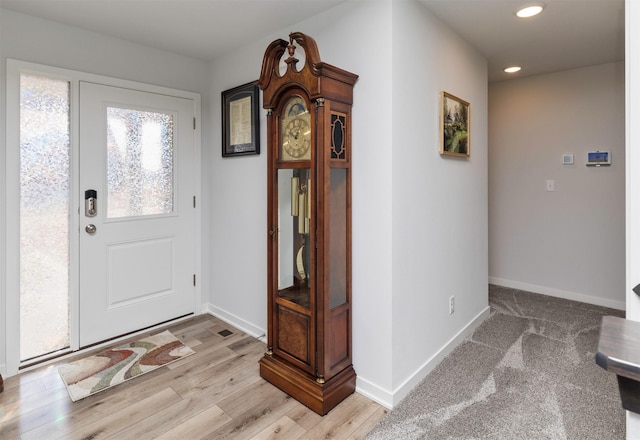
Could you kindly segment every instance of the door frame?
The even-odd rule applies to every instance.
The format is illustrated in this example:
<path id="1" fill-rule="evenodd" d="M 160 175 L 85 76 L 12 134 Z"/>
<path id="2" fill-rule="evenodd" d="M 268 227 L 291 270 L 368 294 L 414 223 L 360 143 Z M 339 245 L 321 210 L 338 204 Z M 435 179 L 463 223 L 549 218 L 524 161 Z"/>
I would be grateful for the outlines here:
<path id="1" fill-rule="evenodd" d="M 638 136 L 634 129 L 640 121 L 640 88 L 634 87 L 633 80 L 637 81 L 637 75 L 640 70 L 640 64 L 637 60 L 640 55 L 640 31 L 634 26 L 640 18 L 640 8 L 637 1 L 625 0 L 625 40 L 626 44 L 625 63 L 625 113 L 626 195 L 626 294 L 626 318 L 632 320 L 640 322 L 640 297 L 631 290 L 640 282 L 640 271 L 638 264 L 640 257 L 640 229 L 637 225 L 640 219 L 640 154 L 638 147 Z M 626 410 L 626 421 L 627 439 L 638 438 L 640 434 L 640 415 Z"/>
<path id="2" fill-rule="evenodd" d="M 20 307 L 19 294 L 14 294 L 20 290 L 19 265 L 19 214 L 20 192 L 19 177 L 19 106 L 20 74 L 28 73 L 66 80 L 70 83 L 70 155 L 71 161 L 70 192 L 70 258 L 69 279 L 70 301 L 70 352 L 79 350 L 79 232 L 79 214 L 82 209 L 81 205 L 79 183 L 79 85 L 81 81 L 91 82 L 117 87 L 189 99 L 193 101 L 195 121 L 201 121 L 201 95 L 196 93 L 66 69 L 49 66 L 7 58 L 6 100 L 5 213 L 6 236 L 5 255 L 5 328 L 4 337 L 6 377 L 17 374 L 20 369 Z M 195 206 L 195 270 L 197 279 L 201 279 L 202 267 L 202 212 L 201 207 L 202 203 L 201 156 L 201 124 L 197 122 L 194 129 L 194 190 L 197 202 Z M 196 283 L 195 301 L 192 308 L 195 316 L 202 311 L 202 283 Z"/>

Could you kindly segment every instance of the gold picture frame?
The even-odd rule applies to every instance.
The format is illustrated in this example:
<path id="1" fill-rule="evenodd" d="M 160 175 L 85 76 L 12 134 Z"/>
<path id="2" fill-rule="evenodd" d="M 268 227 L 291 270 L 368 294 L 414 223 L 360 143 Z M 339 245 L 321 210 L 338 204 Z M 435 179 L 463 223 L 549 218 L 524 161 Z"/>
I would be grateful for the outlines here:
<path id="1" fill-rule="evenodd" d="M 443 91 L 441 94 L 440 107 L 440 154 L 443 155 L 461 157 L 470 157 L 470 103 L 449 93 Z"/>

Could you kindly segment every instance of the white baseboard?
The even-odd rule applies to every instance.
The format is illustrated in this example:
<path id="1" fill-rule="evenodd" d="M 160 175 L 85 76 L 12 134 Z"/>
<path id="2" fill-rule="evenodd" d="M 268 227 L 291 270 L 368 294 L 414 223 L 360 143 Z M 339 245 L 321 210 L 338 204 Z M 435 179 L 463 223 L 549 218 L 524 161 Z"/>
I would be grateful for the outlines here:
<path id="1" fill-rule="evenodd" d="M 503 287 L 511 288 L 570 300 L 621 310 L 626 310 L 625 301 L 617 301 L 604 298 L 587 295 L 579 293 L 541 286 L 504 279 L 496 277 L 489 277 L 489 283 Z"/>
<path id="2" fill-rule="evenodd" d="M 203 313 L 208 313 L 226 322 L 239 330 L 251 335 L 260 339 L 265 337 L 266 331 L 247 321 L 225 310 L 211 304 L 206 304 L 203 308 Z M 356 391 L 374 401 L 389 409 L 392 409 L 393 395 L 389 391 L 385 390 L 361 377 L 357 375 L 356 380 Z"/>
<path id="3" fill-rule="evenodd" d="M 394 391 L 386 390 L 360 376 L 356 380 L 356 391 L 388 409 L 392 409 L 449 354 L 483 322 L 489 315 L 489 308 L 487 307 L 471 321 L 413 374 L 407 379 Z M 259 339 L 264 337 L 266 331 L 237 316 L 211 304 L 203 306 L 203 312 L 208 313 L 226 322 L 239 330 Z M 6 364 L 0 364 L 0 373 L 6 378 Z"/>
<path id="4" fill-rule="evenodd" d="M 485 320 L 489 315 L 491 309 L 487 307 L 473 319 L 435 354 L 393 392 L 382 388 L 361 376 L 356 377 L 356 391 L 388 409 L 392 409 L 429 373 Z M 257 338 L 265 337 L 265 330 L 221 308 L 209 304 L 204 308 L 205 312 L 215 316 L 242 331 Z"/>
<path id="5" fill-rule="evenodd" d="M 204 311 L 222 320 L 245 333 L 262 340 L 266 334 L 266 330 L 256 326 L 253 324 L 231 313 L 212 304 L 207 304 Z"/>
<path id="6" fill-rule="evenodd" d="M 0 375 L 4 376 L 3 377 L 3 378 L 7 378 L 7 371 L 6 364 L 0 364 Z"/>
<path id="7" fill-rule="evenodd" d="M 357 375 L 356 380 L 356 392 L 378 403 L 389 410 L 393 409 L 393 393 L 387 390 L 383 389 L 371 382 Z"/>
<path id="8" fill-rule="evenodd" d="M 636 439 L 636 440 L 640 439 L 640 414 L 634 413 L 630 411 L 626 411 L 626 425 L 627 439 L 632 440 Z"/>
<path id="9" fill-rule="evenodd" d="M 390 392 L 379 387 L 363 378 L 358 376 L 356 384 L 356 391 L 377 402 L 388 409 L 392 409 L 405 397 L 448 355 L 463 341 L 475 331 L 475 329 L 489 317 L 490 311 L 489 307 L 486 307 L 435 354 L 429 359 L 398 387 L 394 391 Z"/>

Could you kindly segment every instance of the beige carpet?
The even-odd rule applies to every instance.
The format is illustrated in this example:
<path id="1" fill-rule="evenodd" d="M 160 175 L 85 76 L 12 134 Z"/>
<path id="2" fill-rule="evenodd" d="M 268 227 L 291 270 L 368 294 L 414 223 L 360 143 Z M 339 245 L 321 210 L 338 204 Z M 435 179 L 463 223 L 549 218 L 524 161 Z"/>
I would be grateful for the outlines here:
<path id="1" fill-rule="evenodd" d="M 596 366 L 595 357 L 600 322 L 603 315 L 623 316 L 624 312 L 512 289 L 490 286 L 491 315 L 475 332 L 446 358 L 392 411 L 368 434 L 366 440 L 397 439 L 525 439 L 529 440 L 542 439 L 592 439 L 623 440 L 625 436 L 625 413 L 621 406 L 615 376 Z"/>

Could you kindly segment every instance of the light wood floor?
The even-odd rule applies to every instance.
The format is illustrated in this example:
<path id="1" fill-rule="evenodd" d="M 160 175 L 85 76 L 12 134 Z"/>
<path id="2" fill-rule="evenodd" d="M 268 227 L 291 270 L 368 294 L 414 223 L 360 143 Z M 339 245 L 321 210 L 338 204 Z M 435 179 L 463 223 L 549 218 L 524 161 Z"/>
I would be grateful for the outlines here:
<path id="1" fill-rule="evenodd" d="M 137 439 L 261 439 L 362 439 L 387 412 L 383 407 L 356 393 L 352 395 L 322 418 L 259 377 L 258 361 L 266 349 L 264 344 L 209 315 L 202 315 L 167 328 L 194 350 L 196 354 L 120 385 L 73 403 L 53 364 L 5 380 L 5 391 L 0 394 L 0 439 Z M 225 337 L 217 333 L 226 328 L 234 333 Z"/>

